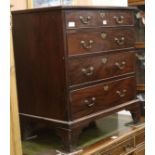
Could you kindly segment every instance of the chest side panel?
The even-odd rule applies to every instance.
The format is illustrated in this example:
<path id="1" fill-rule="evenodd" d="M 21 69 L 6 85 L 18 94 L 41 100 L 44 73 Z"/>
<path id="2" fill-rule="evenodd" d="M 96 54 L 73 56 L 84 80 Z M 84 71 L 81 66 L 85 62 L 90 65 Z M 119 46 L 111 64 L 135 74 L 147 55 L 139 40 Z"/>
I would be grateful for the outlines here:
<path id="1" fill-rule="evenodd" d="M 16 66 L 17 82 L 20 113 L 24 113 L 38 116 L 51 118 L 64 120 L 67 116 L 66 96 L 66 81 L 65 68 L 63 35 L 62 20 L 62 15 L 61 11 L 48 11 L 44 12 L 38 12 L 18 14 L 13 14 L 13 37 L 14 41 L 15 61 Z"/>

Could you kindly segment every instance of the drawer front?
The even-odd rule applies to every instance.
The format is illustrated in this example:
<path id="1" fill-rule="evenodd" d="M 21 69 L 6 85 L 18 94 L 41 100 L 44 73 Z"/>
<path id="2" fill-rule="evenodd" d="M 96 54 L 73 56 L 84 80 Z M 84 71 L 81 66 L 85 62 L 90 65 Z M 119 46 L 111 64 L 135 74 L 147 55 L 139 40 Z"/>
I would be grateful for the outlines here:
<path id="1" fill-rule="evenodd" d="M 145 155 L 145 145 L 139 145 L 141 146 L 137 147 L 136 151 L 135 151 L 134 155 Z"/>
<path id="2" fill-rule="evenodd" d="M 122 155 L 120 154 L 124 155 L 122 154 L 128 154 L 130 152 L 134 151 L 134 138 L 130 138 L 132 139 L 128 139 L 128 140 L 123 142 L 113 149 L 112 154 L 113 155 Z"/>
<path id="3" fill-rule="evenodd" d="M 134 25 L 134 20 L 133 11 L 123 10 L 125 11 L 113 10 L 110 11 L 106 10 L 102 10 L 94 11 L 96 10 L 85 11 L 81 10 L 75 11 L 76 10 L 72 11 L 66 11 L 65 15 L 66 17 L 66 27 L 67 29 L 84 28 L 91 27 L 89 28 L 95 27 L 99 27 L 114 26 L 127 25 L 129 26 Z"/>
<path id="4" fill-rule="evenodd" d="M 136 91 L 135 90 L 135 77 L 131 77 L 127 78 L 115 81 L 107 82 L 92 86 L 76 90 L 70 92 L 70 98 L 71 106 L 73 117 L 73 119 L 82 117 L 83 116 L 102 110 L 113 107 L 128 101 L 134 99 Z"/>
<path id="5" fill-rule="evenodd" d="M 119 143 L 115 145 L 115 146 L 108 149 L 106 150 L 108 151 L 103 151 L 105 150 L 101 151 L 100 151 L 97 153 L 93 155 L 125 155 L 132 151 L 133 149 L 134 151 L 134 138 L 131 138 L 121 143 L 117 142 Z"/>
<path id="6" fill-rule="evenodd" d="M 145 131 L 144 131 L 140 133 L 135 136 L 135 141 L 136 145 L 137 145 L 141 144 L 145 142 Z"/>
<path id="7" fill-rule="evenodd" d="M 135 57 L 134 53 L 130 52 L 122 52 L 124 53 L 110 54 L 104 54 L 97 56 L 91 56 L 80 58 L 78 57 L 74 59 L 69 60 L 69 75 L 70 85 L 74 85 L 84 83 L 91 82 L 97 80 L 99 80 L 125 74 L 127 73 L 134 72 Z"/>
<path id="8" fill-rule="evenodd" d="M 116 28 L 110 29 L 112 28 L 107 28 L 105 29 L 97 29 L 93 31 L 88 30 L 82 31 L 68 31 L 67 34 L 68 53 L 70 56 L 74 55 L 78 55 L 104 51 L 115 50 L 134 47 L 134 29 L 128 28 Z"/>

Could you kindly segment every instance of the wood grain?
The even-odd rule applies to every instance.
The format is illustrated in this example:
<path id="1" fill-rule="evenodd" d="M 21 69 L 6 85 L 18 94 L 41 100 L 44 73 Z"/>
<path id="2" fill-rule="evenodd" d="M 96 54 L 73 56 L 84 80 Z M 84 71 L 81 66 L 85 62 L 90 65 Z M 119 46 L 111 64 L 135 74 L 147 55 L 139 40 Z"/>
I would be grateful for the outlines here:
<path id="1" fill-rule="evenodd" d="M 141 5 L 145 5 L 145 0 L 128 0 L 129 7 L 130 6 L 135 6 L 138 5 L 136 6 Z"/>
<path id="2" fill-rule="evenodd" d="M 120 145 L 120 142 L 122 145 L 122 141 L 123 142 L 130 139 L 130 138 L 135 136 L 136 135 L 140 133 L 144 130 L 145 127 L 143 123 L 141 127 L 136 127 L 136 128 L 134 127 L 130 130 L 128 132 L 126 131 L 123 133 L 119 134 L 117 138 L 116 139 L 112 139 L 110 138 L 104 139 L 98 142 L 93 145 L 90 146 L 92 147 L 85 148 L 83 153 L 80 155 L 94 155 L 102 153 L 100 152 L 104 153 L 111 152 L 114 147 L 115 149 L 115 146 L 117 150 L 117 147 L 116 145 Z M 140 152 L 140 151 L 145 149 L 145 146 L 141 143 L 140 147 L 136 148 L 135 146 L 135 153 L 138 152 L 136 153 Z M 145 155 L 143 154 L 135 154 L 138 155 Z M 114 154 L 115 155 L 115 152 L 113 152 Z M 144 144 L 144 141 L 143 142 Z"/>
<path id="3" fill-rule="evenodd" d="M 143 132 L 138 133 L 135 137 L 135 142 L 136 146 L 141 144 L 144 143 L 145 139 L 145 130 L 141 131 Z"/>
<path id="4" fill-rule="evenodd" d="M 67 29 L 84 28 L 105 27 L 110 26 L 114 27 L 115 26 L 133 26 L 134 24 L 134 19 L 132 15 L 132 10 L 123 11 L 119 10 L 110 10 L 106 9 L 108 10 L 101 10 L 93 11 L 91 10 L 87 11 L 83 10 L 77 11 L 71 12 L 73 11 L 66 11 L 65 18 L 66 16 L 66 27 Z M 69 27 L 69 22 L 75 22 L 75 27 Z M 80 19 L 81 16 L 84 19 Z M 117 22 L 118 20 L 121 21 L 122 22 Z M 119 19 L 122 17 L 123 17 L 123 19 Z M 117 21 L 116 19 L 117 17 L 118 19 Z M 89 17 L 90 19 L 87 18 Z"/>
<path id="5" fill-rule="evenodd" d="M 64 58 L 65 52 L 64 54 L 63 36 L 61 16 L 62 16 L 61 12 L 57 12 L 53 11 L 48 13 L 45 12 L 40 14 L 32 14 L 28 15 L 24 14 L 18 15 L 13 15 L 13 30 L 14 42 L 15 56 L 17 75 L 17 83 L 19 102 L 19 108 L 21 113 L 31 114 L 39 116 L 57 119 L 64 120 L 68 119 L 67 116 L 67 106 L 65 105 L 67 96 L 66 93 L 66 86 L 65 63 Z"/>
<path id="6" fill-rule="evenodd" d="M 69 84 L 72 86 L 79 84 L 85 83 L 89 83 L 94 81 L 99 80 L 109 79 L 113 77 L 116 77 L 135 72 L 135 56 L 133 52 L 121 52 L 121 53 L 114 54 L 116 53 L 108 54 L 103 54 L 91 56 L 74 58 L 70 59 L 68 63 L 69 63 Z M 83 69 L 86 70 L 86 72 L 83 72 Z M 118 63 L 120 66 L 115 65 Z M 125 64 L 122 63 L 126 62 L 125 63 Z M 90 69 L 93 68 L 93 70 Z M 76 71 L 75 69 L 76 67 Z"/>
<path id="7" fill-rule="evenodd" d="M 145 42 L 136 42 L 135 44 L 135 48 L 138 49 L 144 49 L 145 47 Z"/>
<path id="8" fill-rule="evenodd" d="M 114 13 L 114 12 L 121 13 L 119 16 L 127 11 L 131 17 L 131 21 L 127 19 L 128 23 L 133 22 L 133 8 L 124 8 L 120 7 L 116 8 L 98 7 L 87 7 L 59 6 L 55 7 L 32 9 L 12 12 L 13 16 L 13 31 L 15 55 L 15 60 L 17 79 L 17 84 L 19 104 L 19 110 L 22 115 L 21 119 L 24 127 L 24 120 L 33 125 L 33 126 L 42 124 L 54 127 L 64 143 L 65 151 L 70 152 L 74 151 L 74 145 L 82 129 L 95 120 L 102 117 L 123 109 L 131 109 L 134 117 L 138 122 L 140 109 L 138 109 L 139 105 L 139 100 L 135 98 L 136 85 L 135 75 L 129 71 L 134 70 L 134 62 L 132 55 L 128 54 L 129 60 L 126 60 L 125 55 L 119 55 L 117 61 L 122 60 L 115 65 L 122 71 L 124 68 L 124 58 L 129 65 L 126 72 L 131 73 L 124 76 L 111 79 L 107 79 L 102 83 L 90 83 L 86 86 L 81 86 L 81 88 L 76 88 L 70 89 L 69 78 L 70 72 L 68 66 L 70 60 L 77 60 L 77 64 L 83 62 L 84 65 L 91 63 L 96 64 L 102 54 L 116 54 L 120 52 L 124 53 L 134 49 L 134 25 L 116 25 L 106 28 L 97 27 L 95 28 L 90 27 L 75 29 L 66 29 L 66 12 L 71 11 L 72 13 L 77 12 L 90 11 L 90 10 L 95 13 L 99 10 L 107 10 Z M 84 109 L 81 103 L 84 100 L 93 100 L 94 94 L 98 104 L 92 114 Z M 125 72 L 117 73 L 115 68 L 112 74 L 110 70 L 106 73 L 114 76 Z M 101 74 L 103 77 L 103 68 L 102 71 L 96 75 L 93 80 L 100 79 L 97 76 Z M 91 43 L 90 39 L 94 41 L 91 47 L 87 42 Z M 77 70 L 76 65 L 72 70 Z M 115 62 L 116 60 L 111 60 L 111 62 Z M 102 67 L 97 64 L 100 69 Z M 74 74 L 79 74 L 75 72 Z"/>
<path id="9" fill-rule="evenodd" d="M 22 155 L 21 139 L 20 135 L 19 120 L 18 103 L 17 96 L 16 83 L 16 79 L 14 63 L 13 51 L 12 40 L 12 32 L 11 35 L 11 40 L 10 38 L 11 42 L 11 55 L 10 62 L 11 60 L 10 65 L 11 65 L 10 68 L 10 87 L 11 101 L 10 118 L 11 116 L 10 121 L 11 119 L 10 126 L 10 133 L 11 137 L 10 141 L 11 151 L 10 150 L 11 155 Z"/>
<path id="10" fill-rule="evenodd" d="M 144 144 L 140 146 L 139 146 L 135 152 L 135 154 L 133 155 L 145 155 L 145 144 Z"/>
<path id="11" fill-rule="evenodd" d="M 82 55 L 90 53 L 94 53 L 105 52 L 112 50 L 121 50 L 134 47 L 134 29 L 132 28 L 98 28 L 93 31 L 89 29 L 85 30 L 84 29 L 76 31 L 68 31 L 67 34 L 67 40 L 68 50 L 69 56 Z M 117 38 L 119 40 L 120 44 L 117 43 L 115 39 Z M 106 37 L 104 38 L 102 38 L 102 33 L 104 35 L 105 33 Z M 83 41 L 85 42 L 84 45 L 80 42 Z M 94 42 L 90 43 L 90 41 L 91 40 Z M 123 42 L 122 39 L 122 38 L 124 38 Z"/>
<path id="12" fill-rule="evenodd" d="M 102 83 L 94 86 L 89 86 L 89 87 L 76 90 L 72 91 L 70 95 L 70 100 L 72 109 L 72 113 L 74 119 L 77 118 L 91 114 L 95 112 L 107 109 L 118 105 L 133 99 L 135 98 L 136 91 L 134 91 L 135 85 L 135 78 L 133 77 L 129 78 L 128 78 L 115 81 Z M 120 91 L 121 94 L 118 94 L 117 91 Z M 125 90 L 126 90 L 126 92 L 122 92 Z M 119 96 L 122 95 L 124 96 Z M 95 100 L 92 99 L 94 98 Z"/>

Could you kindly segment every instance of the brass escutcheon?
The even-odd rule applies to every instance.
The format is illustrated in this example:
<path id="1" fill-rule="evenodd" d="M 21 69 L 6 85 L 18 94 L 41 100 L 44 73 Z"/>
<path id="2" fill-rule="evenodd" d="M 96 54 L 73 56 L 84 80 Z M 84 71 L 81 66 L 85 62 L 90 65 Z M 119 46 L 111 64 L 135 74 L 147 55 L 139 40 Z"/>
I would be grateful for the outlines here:
<path id="1" fill-rule="evenodd" d="M 100 17 L 103 18 L 104 18 L 106 14 L 104 12 L 100 12 Z"/>
<path id="2" fill-rule="evenodd" d="M 108 59 L 106 58 L 102 58 L 102 63 L 105 64 L 107 63 Z"/>
<path id="3" fill-rule="evenodd" d="M 104 39 L 108 38 L 107 37 L 107 34 L 104 32 L 101 33 L 101 38 Z"/>
<path id="4" fill-rule="evenodd" d="M 109 86 L 107 85 L 104 86 L 104 91 L 108 91 L 109 90 Z"/>

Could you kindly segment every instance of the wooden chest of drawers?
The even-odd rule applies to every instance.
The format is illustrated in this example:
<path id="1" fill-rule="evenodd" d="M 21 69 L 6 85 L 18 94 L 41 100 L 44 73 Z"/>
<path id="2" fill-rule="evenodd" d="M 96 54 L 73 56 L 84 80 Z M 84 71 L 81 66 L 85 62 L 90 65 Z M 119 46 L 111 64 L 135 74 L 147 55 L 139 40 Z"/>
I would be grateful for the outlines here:
<path id="1" fill-rule="evenodd" d="M 117 111 L 124 109 L 130 110 L 134 119 L 135 123 L 139 121 L 140 116 L 139 101 L 136 97 L 135 63 L 134 48 L 134 8 L 114 8 L 92 7 L 55 7 L 51 8 L 36 9 L 12 12 L 13 16 L 13 33 L 17 82 L 19 105 L 21 118 L 28 118 L 32 121 L 37 122 L 42 121 L 51 124 L 56 130 L 58 134 L 62 139 L 65 145 L 65 151 L 70 152 L 75 151 L 75 141 L 83 128 L 96 119 Z"/>

